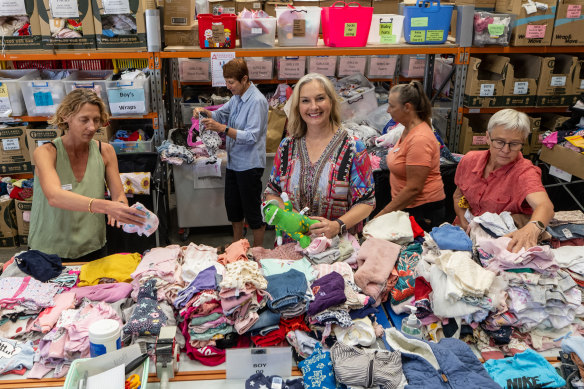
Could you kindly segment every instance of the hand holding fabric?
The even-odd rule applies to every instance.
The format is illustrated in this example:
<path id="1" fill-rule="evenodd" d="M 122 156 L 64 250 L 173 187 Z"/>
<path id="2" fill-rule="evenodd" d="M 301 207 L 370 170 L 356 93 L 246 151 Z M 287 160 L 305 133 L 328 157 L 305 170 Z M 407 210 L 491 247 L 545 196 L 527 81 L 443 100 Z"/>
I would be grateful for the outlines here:
<path id="1" fill-rule="evenodd" d="M 515 253 L 519 252 L 523 248 L 528 249 L 537 245 L 537 243 L 540 232 L 539 228 L 532 223 L 528 223 L 522 228 L 504 236 L 511 238 L 511 240 L 508 245 L 507 248 L 508 251 Z"/>
<path id="2" fill-rule="evenodd" d="M 310 218 L 319 222 L 310 226 L 310 232 L 317 236 L 324 236 L 331 239 L 336 236 L 340 233 L 340 224 L 335 221 L 331 221 L 325 218 L 321 217 L 311 216 Z"/>

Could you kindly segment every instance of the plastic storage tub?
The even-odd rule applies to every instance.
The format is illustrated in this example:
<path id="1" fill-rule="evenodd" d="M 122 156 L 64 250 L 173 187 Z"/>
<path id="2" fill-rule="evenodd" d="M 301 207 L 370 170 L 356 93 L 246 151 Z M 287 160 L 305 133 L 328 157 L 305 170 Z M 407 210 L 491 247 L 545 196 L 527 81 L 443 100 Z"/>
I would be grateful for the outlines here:
<path id="1" fill-rule="evenodd" d="M 113 75 L 113 71 L 109 70 L 81 70 L 79 71 L 74 71 L 70 76 L 63 80 L 67 94 L 78 88 L 86 88 L 95 91 L 97 95 L 100 97 L 109 108 L 106 84 L 107 80 Z"/>
<path id="2" fill-rule="evenodd" d="M 145 79 L 106 81 L 107 92 L 111 114 L 114 116 L 121 116 L 144 115 L 150 112 L 150 74 Z"/>
<path id="3" fill-rule="evenodd" d="M 366 70 L 367 62 L 367 56 L 342 56 L 338 58 L 337 77 L 343 77 L 350 76 L 354 74 L 359 74 L 364 75 Z"/>
<path id="4" fill-rule="evenodd" d="M 85 370 L 81 371 L 79 365 L 85 364 L 92 359 L 89 358 L 85 359 L 77 359 L 72 362 L 66 377 L 63 389 L 79 389 L 79 382 L 84 374 Z M 140 376 L 141 385 L 141 389 L 147 389 L 148 385 L 149 363 L 151 359 L 147 358 L 141 367 L 137 368 L 140 370 L 134 372 Z M 99 374 L 99 371 L 91 373 Z"/>
<path id="5" fill-rule="evenodd" d="M 321 16 L 321 11 L 320 7 L 311 6 L 307 7 L 296 7 L 292 8 L 286 7 L 275 7 L 276 12 L 278 35 L 278 42 L 279 46 L 316 46 L 318 42 Z"/>
<path id="6" fill-rule="evenodd" d="M 335 88 L 340 97 L 341 101 L 340 108 L 342 120 L 349 120 L 357 116 L 363 116 L 376 109 L 378 105 L 373 84 L 362 75 L 356 74 L 339 80 L 335 86 Z"/>
<path id="7" fill-rule="evenodd" d="M 398 58 L 398 55 L 370 55 L 367 67 L 366 76 L 369 78 L 393 78 L 395 75 L 396 66 Z"/>
<path id="8" fill-rule="evenodd" d="M 504 46 L 508 46 L 511 38 L 511 33 L 515 16 L 511 14 L 494 13 L 486 12 L 475 12 L 474 17 L 474 31 L 473 46 L 497 45 Z"/>
<path id="9" fill-rule="evenodd" d="M 239 28 L 240 41 L 242 48 L 267 48 L 275 46 L 276 18 L 272 17 L 266 18 L 238 18 L 237 20 Z"/>
<path id="10" fill-rule="evenodd" d="M 367 43 L 370 44 L 399 44 L 402 37 L 404 16 L 391 14 L 373 14 L 372 20 Z"/>
<path id="11" fill-rule="evenodd" d="M 179 77 L 181 81 L 192 82 L 206 82 L 211 80 L 210 75 L 210 60 L 207 58 L 195 59 L 179 58 L 178 62 L 179 66 Z"/>
<path id="12" fill-rule="evenodd" d="M 20 80 L 25 76 L 33 72 L 37 72 L 34 70 L 0 70 L 0 95 L 8 97 L 0 100 L 0 117 L 17 116 L 21 116 L 26 114 L 26 109 L 21 88 Z"/>
<path id="13" fill-rule="evenodd" d="M 452 13 L 454 5 L 441 5 L 439 0 L 417 0 L 416 6 L 404 6 L 404 29 L 405 39 L 407 43 L 416 44 L 441 44 L 446 41 L 450 27 Z"/>
<path id="14" fill-rule="evenodd" d="M 426 56 L 423 54 L 414 54 L 412 55 L 401 55 L 401 61 L 400 72 L 401 76 L 408 78 L 423 78 L 425 70 Z"/>
<path id="15" fill-rule="evenodd" d="M 271 80 L 273 77 L 274 57 L 244 57 L 248 68 L 249 76 L 250 80 Z"/>
<path id="16" fill-rule="evenodd" d="M 307 58 L 307 69 L 308 73 L 319 73 L 325 76 L 330 77 L 334 77 L 336 73 L 336 70 L 338 58 L 337 56 L 311 56 Z"/>
<path id="17" fill-rule="evenodd" d="M 20 80 L 20 84 L 26 107 L 29 116 L 52 116 L 55 112 L 58 106 L 66 95 L 63 79 L 69 76 L 70 72 L 66 70 L 58 69 L 49 70 L 43 69 L 25 76 Z"/>
<path id="18" fill-rule="evenodd" d="M 324 44 L 330 47 L 362 47 L 366 46 L 372 19 L 373 11 L 373 7 L 363 7 L 358 3 L 354 2 L 346 3 L 342 1 L 337 1 L 330 7 L 323 7 L 321 10 L 321 20 Z M 343 4 L 343 7 L 335 7 L 339 3 Z"/>
<path id="19" fill-rule="evenodd" d="M 278 79 L 283 80 L 297 80 L 304 76 L 306 67 L 306 56 L 301 56 L 299 57 L 278 57 L 277 63 L 278 75 Z"/>
<path id="20" fill-rule="evenodd" d="M 223 14 L 219 15 L 205 14 L 201 14 L 197 16 L 199 24 L 199 44 L 202 49 L 231 49 L 235 48 L 235 43 L 237 38 L 236 25 L 237 18 L 235 14 Z"/>

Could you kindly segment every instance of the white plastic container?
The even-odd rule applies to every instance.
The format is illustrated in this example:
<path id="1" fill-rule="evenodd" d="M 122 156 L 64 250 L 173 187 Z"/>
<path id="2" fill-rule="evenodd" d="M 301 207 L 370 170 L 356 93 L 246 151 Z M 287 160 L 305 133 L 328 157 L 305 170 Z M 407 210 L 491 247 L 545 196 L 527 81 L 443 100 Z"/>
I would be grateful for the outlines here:
<path id="1" fill-rule="evenodd" d="M 43 69 L 36 72 L 31 73 L 23 77 L 20 81 L 21 88 L 27 111 L 29 116 L 51 116 L 55 113 L 58 106 L 66 95 L 63 79 L 70 75 L 69 71 L 60 69 L 53 69 L 51 70 Z M 60 79 L 51 79 L 52 75 L 64 76 Z"/>
<path id="2" fill-rule="evenodd" d="M 127 80 L 107 81 L 106 84 L 110 109 L 112 116 L 129 116 L 144 115 L 150 112 L 150 74 L 145 79 Z"/>
<path id="3" fill-rule="evenodd" d="M 415 54 L 411 55 L 401 55 L 401 65 L 400 70 L 401 76 L 408 78 L 423 78 L 425 70 L 426 55 L 422 54 Z"/>
<path id="4" fill-rule="evenodd" d="M 239 28 L 240 40 L 242 48 L 260 48 L 275 47 L 276 18 L 272 17 L 268 18 L 254 18 L 248 19 L 238 18 L 237 20 Z"/>
<path id="5" fill-rule="evenodd" d="M 71 75 L 62 81 L 64 82 L 65 88 L 67 94 L 75 89 L 82 88 L 90 89 L 96 92 L 101 98 L 109 109 L 107 93 L 106 82 L 113 75 L 113 71 L 109 70 L 82 70 L 78 71 L 73 71 Z"/>
<path id="6" fill-rule="evenodd" d="M 371 55 L 368 62 L 366 76 L 369 78 L 385 78 L 387 79 L 395 77 L 395 72 L 398 56 L 396 55 Z"/>
<path id="7" fill-rule="evenodd" d="M 404 16 L 392 14 L 373 14 L 372 21 L 368 38 L 368 44 L 399 44 L 401 41 L 403 30 L 403 26 Z"/>
<path id="8" fill-rule="evenodd" d="M 36 72 L 33 70 L 0 70 L 0 117 L 17 116 L 21 116 L 26 114 L 26 109 L 22 93 L 20 81 L 23 77 L 32 72 Z"/>
<path id="9" fill-rule="evenodd" d="M 275 7 L 276 12 L 278 33 L 278 42 L 279 46 L 316 46 L 318 42 L 321 14 L 321 7 L 309 6 L 307 7 L 296 7 L 292 8 L 286 7 Z"/>
<path id="10" fill-rule="evenodd" d="M 271 80 L 273 77 L 274 61 L 274 57 L 244 57 L 248 68 L 249 76 L 250 80 Z"/>
<path id="11" fill-rule="evenodd" d="M 121 329 L 118 321 L 111 319 L 103 319 L 92 323 L 89 327 L 89 331 L 90 353 L 91 357 L 96 357 L 121 348 Z"/>
<path id="12" fill-rule="evenodd" d="M 341 99 L 340 109 L 342 120 L 349 120 L 357 116 L 363 116 L 370 112 L 374 111 L 378 106 L 377 99 L 375 93 L 375 89 L 372 83 L 359 73 L 345 78 L 338 81 L 335 87 Z M 352 93 L 349 97 L 344 90 L 350 85 L 358 85 L 356 92 L 358 93 Z"/>

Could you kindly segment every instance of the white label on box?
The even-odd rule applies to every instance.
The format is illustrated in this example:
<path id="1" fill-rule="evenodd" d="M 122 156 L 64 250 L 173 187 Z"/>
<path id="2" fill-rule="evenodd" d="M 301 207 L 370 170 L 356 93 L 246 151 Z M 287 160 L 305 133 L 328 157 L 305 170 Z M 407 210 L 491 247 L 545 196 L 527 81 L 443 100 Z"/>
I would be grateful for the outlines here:
<path id="1" fill-rule="evenodd" d="M 110 103 L 111 113 L 115 115 L 126 115 L 139 114 L 141 115 L 145 113 L 145 103 L 142 99 L 142 101 Z"/>
<path id="2" fill-rule="evenodd" d="M 494 95 L 495 91 L 495 84 L 481 84 L 480 89 L 480 96 L 483 97 L 490 97 Z"/>
<path id="3" fill-rule="evenodd" d="M 325 76 L 330 77 L 334 77 L 336 68 L 337 56 L 328 56 L 324 57 L 310 57 L 308 69 L 309 73 L 319 73 Z"/>
<path id="4" fill-rule="evenodd" d="M 235 58 L 235 52 L 211 52 L 211 62 L 212 82 L 212 86 L 226 86 L 226 83 L 223 77 L 222 67 L 226 63 Z"/>
<path id="5" fill-rule="evenodd" d="M 39 140 L 35 143 L 37 143 L 37 147 L 39 147 L 46 143 L 50 143 L 52 141 L 50 140 Z"/>
<path id="6" fill-rule="evenodd" d="M 513 94 L 516 95 L 523 95 L 528 93 L 528 82 L 515 82 L 514 85 L 514 90 Z"/>
<path id="7" fill-rule="evenodd" d="M 12 113 L 12 109 L 9 97 L 7 84 L 3 82 L 0 82 L 0 117 L 7 117 L 11 115 Z"/>
<path id="8" fill-rule="evenodd" d="M 19 138 L 5 138 L 7 139 L 2 139 L 2 144 L 4 152 L 5 151 L 9 151 L 20 150 Z"/>
<path id="9" fill-rule="evenodd" d="M 129 0 L 102 0 L 104 10 L 104 14 L 129 14 L 131 13 L 129 4 Z"/>
<path id="10" fill-rule="evenodd" d="M 549 169 L 549 174 L 556 177 L 566 181 L 570 182 L 572 178 L 572 175 L 552 165 L 551 165 Z"/>
<path id="11" fill-rule="evenodd" d="M 253 9 L 261 9 L 261 3 L 259 2 L 254 2 L 252 6 Z"/>
<path id="12" fill-rule="evenodd" d="M 582 79 L 581 81 L 580 79 L 580 84 L 579 89 L 584 89 L 584 79 Z"/>
<path id="13" fill-rule="evenodd" d="M 550 86 L 555 87 L 560 87 L 565 86 L 566 82 L 566 76 L 552 76 L 551 79 Z"/>
<path id="14" fill-rule="evenodd" d="M 523 4 L 523 8 L 524 7 L 527 14 L 528 15 L 532 14 L 537 12 L 537 7 L 534 2 L 530 2 L 526 4 Z"/>
<path id="15" fill-rule="evenodd" d="M 78 4 L 77 0 L 50 0 L 50 6 L 51 14 L 52 18 L 79 18 L 79 11 Z"/>
<path id="16" fill-rule="evenodd" d="M 27 15 L 25 4 L 24 0 L 4 0 L 0 2 L 0 16 L 8 16 Z"/>
<path id="17" fill-rule="evenodd" d="M 108 89 L 108 96 L 111 113 L 115 115 L 129 115 L 144 114 L 146 109 L 145 106 L 145 96 L 144 89 L 140 88 L 130 89 L 121 88 L 119 89 Z"/>
<path id="18" fill-rule="evenodd" d="M 262 28 L 251 28 L 251 34 L 262 34 Z"/>
<path id="19" fill-rule="evenodd" d="M 226 379 L 244 379 L 249 378 L 250 374 L 263 373 L 264 376 L 277 375 L 284 377 L 290 377 L 292 366 L 292 353 L 290 347 L 272 347 L 268 348 L 256 348 L 226 349 Z"/>
<path id="20" fill-rule="evenodd" d="M 338 74 L 341 75 L 352 75 L 357 73 L 360 74 L 365 74 L 366 58 L 364 57 L 341 57 L 339 61 L 339 65 Z"/>

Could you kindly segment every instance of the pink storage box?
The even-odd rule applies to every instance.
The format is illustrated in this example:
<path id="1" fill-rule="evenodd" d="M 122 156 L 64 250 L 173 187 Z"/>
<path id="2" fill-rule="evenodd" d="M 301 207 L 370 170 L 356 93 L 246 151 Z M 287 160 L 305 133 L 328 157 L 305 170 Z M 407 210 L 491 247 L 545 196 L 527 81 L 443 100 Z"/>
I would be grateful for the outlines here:
<path id="1" fill-rule="evenodd" d="M 330 7 L 323 7 L 321 11 L 321 22 L 324 44 L 330 47 L 362 47 L 366 46 L 371 24 L 373 12 L 373 7 L 363 7 L 358 3 L 354 2 L 346 3 L 342 1 L 337 1 Z M 336 7 L 338 3 L 343 3 L 344 7 Z"/>

